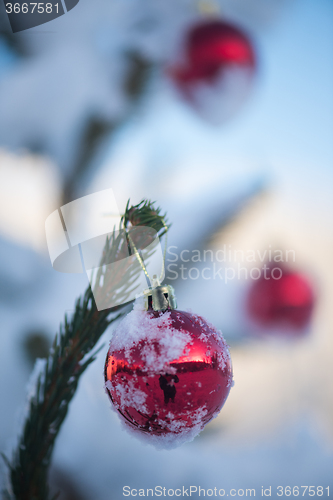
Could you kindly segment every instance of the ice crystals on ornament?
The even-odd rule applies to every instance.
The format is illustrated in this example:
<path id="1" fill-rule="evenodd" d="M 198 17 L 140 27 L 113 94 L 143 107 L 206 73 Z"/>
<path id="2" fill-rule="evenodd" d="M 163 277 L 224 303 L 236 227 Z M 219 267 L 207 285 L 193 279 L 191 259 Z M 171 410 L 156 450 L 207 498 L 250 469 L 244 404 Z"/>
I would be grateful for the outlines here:
<path id="1" fill-rule="evenodd" d="M 142 436 L 153 444 L 160 447 L 174 447 L 193 439 L 204 427 L 207 423 L 218 415 L 229 393 L 232 383 L 232 372 L 229 351 L 221 333 L 201 317 L 192 313 L 170 309 L 163 311 L 143 310 L 142 300 L 137 300 L 132 311 L 121 322 L 112 337 L 105 365 L 105 388 L 115 408 L 128 429 L 132 429 L 138 437 Z"/>

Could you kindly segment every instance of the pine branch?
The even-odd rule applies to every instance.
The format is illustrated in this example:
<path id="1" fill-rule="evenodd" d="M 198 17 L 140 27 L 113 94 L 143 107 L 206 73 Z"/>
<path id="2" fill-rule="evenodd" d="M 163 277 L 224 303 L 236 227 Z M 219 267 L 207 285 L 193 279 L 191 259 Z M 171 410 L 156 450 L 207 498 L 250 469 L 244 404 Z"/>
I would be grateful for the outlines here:
<path id="1" fill-rule="evenodd" d="M 66 316 L 55 338 L 44 368 L 38 377 L 36 390 L 29 403 L 29 410 L 19 442 L 11 461 L 3 457 L 9 469 L 9 477 L 12 491 L 3 492 L 3 499 L 28 500 L 46 500 L 50 498 L 47 476 L 55 441 L 68 411 L 69 404 L 75 393 L 80 378 L 86 369 L 94 360 L 98 351 L 92 352 L 96 344 L 110 324 L 124 314 L 125 303 L 129 296 L 131 286 L 135 281 L 137 270 L 133 272 L 132 267 L 122 268 L 121 283 L 127 283 L 120 286 L 116 279 L 108 280 L 106 263 L 121 259 L 127 249 L 126 231 L 121 230 L 124 225 L 127 231 L 139 225 L 149 225 L 161 236 L 165 233 L 166 227 L 162 220 L 159 209 L 155 209 L 151 202 L 144 201 L 130 208 L 128 202 L 121 224 L 120 230 L 115 232 L 107 239 L 101 262 L 95 281 L 94 294 L 102 294 L 111 298 L 121 300 L 121 305 L 102 311 L 97 310 L 92 290 L 89 286 L 83 295 L 77 300 L 72 318 Z"/>
<path id="2" fill-rule="evenodd" d="M 129 208 L 130 201 L 128 201 L 125 212 L 124 217 L 124 223 L 127 228 L 129 223 L 133 226 L 148 226 L 154 229 L 158 234 L 160 230 L 164 230 L 158 235 L 163 236 L 170 225 L 166 226 L 166 214 L 161 215 L 161 208 L 154 208 L 155 203 L 147 200 L 141 202 L 137 205 L 133 206 Z"/>

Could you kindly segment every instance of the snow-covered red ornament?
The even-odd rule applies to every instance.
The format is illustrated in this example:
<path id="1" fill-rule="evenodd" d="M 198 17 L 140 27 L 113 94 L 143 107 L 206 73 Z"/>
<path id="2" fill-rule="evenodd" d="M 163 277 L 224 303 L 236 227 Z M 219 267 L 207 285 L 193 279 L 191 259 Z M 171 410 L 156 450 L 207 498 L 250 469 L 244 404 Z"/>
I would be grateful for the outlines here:
<path id="1" fill-rule="evenodd" d="M 283 265 L 272 269 L 266 267 L 266 272 L 261 274 L 260 278 L 252 284 L 249 290 L 247 301 L 248 313 L 252 320 L 267 332 L 271 332 L 293 334 L 300 334 L 305 332 L 310 322 L 315 303 L 315 294 L 312 285 L 306 276 Z"/>
<path id="2" fill-rule="evenodd" d="M 232 371 L 229 351 L 221 333 L 201 317 L 192 313 L 176 310 L 173 289 L 169 286 L 158 286 L 144 291 L 144 298 L 137 299 L 133 309 L 118 326 L 111 340 L 105 366 L 105 387 L 113 405 L 128 428 L 149 439 L 156 445 L 166 448 L 177 446 L 194 438 L 210 420 L 217 416 L 228 396 L 232 383 Z"/>
<path id="3" fill-rule="evenodd" d="M 197 24 L 190 29 L 185 40 L 185 51 L 183 60 L 169 69 L 169 74 L 185 98 L 207 119 L 212 122 L 221 123 L 235 114 L 247 98 L 251 89 L 256 66 L 256 57 L 252 43 L 247 35 L 239 28 L 228 22 L 221 20 L 208 20 Z"/>

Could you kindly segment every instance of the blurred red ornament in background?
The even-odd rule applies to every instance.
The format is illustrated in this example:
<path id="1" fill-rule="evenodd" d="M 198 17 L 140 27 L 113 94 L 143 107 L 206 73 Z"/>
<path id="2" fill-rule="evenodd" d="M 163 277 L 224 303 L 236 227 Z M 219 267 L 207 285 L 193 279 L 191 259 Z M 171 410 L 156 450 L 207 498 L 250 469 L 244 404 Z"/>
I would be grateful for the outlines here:
<path id="1" fill-rule="evenodd" d="M 171 310 L 165 312 L 147 311 L 139 311 L 134 309 L 122 322 L 111 341 L 105 365 L 105 383 L 106 390 L 113 404 L 128 427 L 163 447 L 173 447 L 194 438 L 210 420 L 217 416 L 229 393 L 232 383 L 231 363 L 228 348 L 221 334 L 199 316 L 186 312 Z"/>
<path id="2" fill-rule="evenodd" d="M 187 42 L 187 66 L 178 69 L 175 74 L 179 82 L 185 83 L 203 80 L 209 81 L 213 80 L 218 76 L 220 71 L 225 69 L 233 65 L 250 67 L 253 70 L 255 66 L 255 55 L 251 43 L 248 38 L 240 29 L 230 24 L 223 21 L 216 20 L 198 24 L 192 28 L 188 35 Z"/>
<path id="3" fill-rule="evenodd" d="M 247 35 L 239 28 L 227 22 L 218 20 L 200 22 L 189 30 L 185 43 L 185 60 L 171 68 L 170 73 L 172 78 L 182 93 L 200 111 L 211 113 L 212 121 L 221 122 L 235 113 L 247 97 L 252 86 L 252 81 L 256 66 L 256 57 L 252 43 Z M 219 104 L 217 112 L 213 113 L 214 105 Z"/>
<path id="4" fill-rule="evenodd" d="M 249 291 L 247 299 L 247 304 L 248 312 L 252 320 L 265 329 L 274 329 L 282 332 L 284 331 L 298 333 L 302 333 L 309 325 L 314 307 L 315 303 L 315 296 L 313 288 L 307 277 L 284 266 L 276 266 L 276 269 L 266 273 L 262 273 L 259 279 L 252 284 Z"/>

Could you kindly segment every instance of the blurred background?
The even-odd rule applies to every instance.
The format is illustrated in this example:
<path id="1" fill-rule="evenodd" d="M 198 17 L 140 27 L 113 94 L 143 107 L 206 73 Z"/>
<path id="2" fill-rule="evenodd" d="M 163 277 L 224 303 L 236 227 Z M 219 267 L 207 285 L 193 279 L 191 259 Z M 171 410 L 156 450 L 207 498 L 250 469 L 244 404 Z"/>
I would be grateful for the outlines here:
<path id="1" fill-rule="evenodd" d="M 172 451 L 158 451 L 123 431 L 103 389 L 103 366 L 111 331 L 107 331 L 101 341 L 106 347 L 83 376 L 56 445 L 51 473 L 52 488 L 61 491 L 61 500 L 119 499 L 126 484 L 133 488 L 200 486 L 204 488 L 255 488 L 257 497 L 270 485 L 275 499 L 277 486 L 333 486 L 332 300 L 333 296 L 332 235 L 333 201 L 333 48 L 333 5 L 331 0 L 95 0 L 81 0 L 73 10 L 49 23 L 13 35 L 2 2 L 0 8 L 0 295 L 1 326 L 0 371 L 0 450 L 10 455 L 24 418 L 29 381 L 36 359 L 45 357 L 65 312 L 70 313 L 76 297 L 88 286 L 85 274 L 61 274 L 52 269 L 46 245 L 44 223 L 50 213 L 68 201 L 111 187 L 122 213 L 129 198 L 133 204 L 146 197 L 157 202 L 171 222 L 166 263 L 166 281 L 175 287 L 179 309 L 200 313 L 222 331 L 230 347 L 235 384 L 222 411 L 194 441 Z M 262 266 L 282 268 L 280 280 L 264 280 Z"/>

